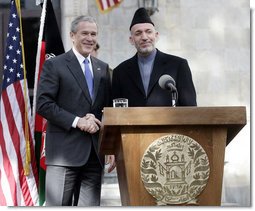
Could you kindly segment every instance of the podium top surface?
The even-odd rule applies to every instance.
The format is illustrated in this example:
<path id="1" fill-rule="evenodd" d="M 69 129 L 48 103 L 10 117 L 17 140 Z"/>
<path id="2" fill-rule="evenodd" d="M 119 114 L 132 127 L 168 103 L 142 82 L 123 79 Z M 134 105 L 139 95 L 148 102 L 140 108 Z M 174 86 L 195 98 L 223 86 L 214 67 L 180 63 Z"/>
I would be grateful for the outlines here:
<path id="1" fill-rule="evenodd" d="M 228 106 L 224 107 L 137 107 L 119 108 L 105 107 L 103 113 L 103 117 L 102 121 L 103 127 L 101 133 L 101 138 L 108 137 L 107 133 L 112 129 L 120 127 L 143 126 L 179 126 L 190 126 L 194 125 L 207 126 L 220 126 L 227 127 L 228 131 L 227 138 L 227 145 L 233 139 L 246 124 L 246 107 L 242 106 Z"/>
<path id="2" fill-rule="evenodd" d="M 115 108 L 105 107 L 103 113 L 103 124 L 107 126 L 113 126 L 146 125 L 211 125 L 227 125 L 231 124 L 238 125 L 246 125 L 246 107 L 137 107 L 119 108 Z"/>

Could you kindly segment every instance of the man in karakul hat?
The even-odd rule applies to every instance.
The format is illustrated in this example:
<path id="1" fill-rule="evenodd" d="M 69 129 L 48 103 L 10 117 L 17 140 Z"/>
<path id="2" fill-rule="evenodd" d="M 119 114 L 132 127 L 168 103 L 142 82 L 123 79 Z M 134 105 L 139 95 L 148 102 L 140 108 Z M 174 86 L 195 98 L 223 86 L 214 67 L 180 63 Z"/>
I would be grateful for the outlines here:
<path id="1" fill-rule="evenodd" d="M 167 90 L 161 88 L 158 82 L 161 76 L 166 74 L 170 76 L 174 79 L 178 94 L 178 98 L 176 102 L 177 106 L 197 106 L 196 97 L 196 93 L 192 78 L 192 75 L 186 59 L 164 53 L 155 48 L 155 44 L 159 37 L 158 31 L 156 31 L 153 23 L 145 8 L 139 8 L 135 13 L 130 26 L 130 35 L 129 39 L 131 44 L 137 49 L 137 53 L 131 58 L 118 65 L 113 71 L 112 86 L 113 98 L 127 98 L 129 103 L 129 107 L 154 106 L 172 106 L 171 93 Z"/>

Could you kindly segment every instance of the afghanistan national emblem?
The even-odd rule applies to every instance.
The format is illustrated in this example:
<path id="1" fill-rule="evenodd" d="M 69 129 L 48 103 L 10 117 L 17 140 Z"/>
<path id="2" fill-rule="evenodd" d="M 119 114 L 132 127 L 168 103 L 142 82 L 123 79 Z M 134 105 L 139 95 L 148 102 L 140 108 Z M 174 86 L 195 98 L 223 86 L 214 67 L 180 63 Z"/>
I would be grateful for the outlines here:
<path id="1" fill-rule="evenodd" d="M 196 197 L 202 192 L 206 185 L 209 178 L 210 169 L 208 156 L 200 144 L 191 138 L 190 137 L 178 134 L 171 134 L 159 138 L 152 143 L 147 149 L 142 157 L 140 169 L 141 173 L 141 177 L 145 188 L 157 201 L 157 205 L 178 204 L 197 204 Z"/>

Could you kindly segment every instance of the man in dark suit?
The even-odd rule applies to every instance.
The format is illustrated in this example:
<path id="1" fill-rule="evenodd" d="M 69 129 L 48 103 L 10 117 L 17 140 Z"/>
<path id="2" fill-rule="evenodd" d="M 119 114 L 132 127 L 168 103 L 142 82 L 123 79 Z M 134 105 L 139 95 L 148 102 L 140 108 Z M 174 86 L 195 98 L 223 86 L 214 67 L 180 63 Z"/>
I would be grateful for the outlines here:
<path id="1" fill-rule="evenodd" d="M 68 52 L 48 60 L 44 64 L 38 88 L 37 97 L 37 112 L 49 121 L 47 125 L 45 153 L 47 169 L 46 172 L 46 206 L 67 206 L 72 204 L 72 199 L 74 191 L 78 186 L 80 189 L 80 194 L 78 206 L 93 206 L 100 205 L 101 184 L 104 162 L 98 154 L 98 138 L 103 108 L 112 104 L 111 99 L 111 84 L 108 64 L 90 55 L 97 42 L 97 25 L 93 17 L 79 16 L 72 22 L 70 36 L 73 43 L 73 48 Z M 111 160 L 110 171 L 115 167 L 114 156 Z"/>
<path id="2" fill-rule="evenodd" d="M 161 88 L 158 83 L 161 76 L 166 74 L 172 77 L 175 81 L 178 94 L 178 98 L 176 104 L 178 106 L 197 106 L 195 88 L 193 83 L 190 69 L 186 60 L 182 58 L 164 53 L 154 47 L 159 35 L 157 31 L 155 30 L 154 25 L 146 11 L 145 8 L 139 8 L 135 13 L 130 26 L 130 33 L 131 31 L 130 40 L 131 44 L 135 46 L 137 50 L 137 52 L 135 56 L 119 64 L 113 71 L 112 86 L 113 94 L 113 98 L 127 98 L 129 106 L 172 106 L 172 96 L 170 92 Z"/>

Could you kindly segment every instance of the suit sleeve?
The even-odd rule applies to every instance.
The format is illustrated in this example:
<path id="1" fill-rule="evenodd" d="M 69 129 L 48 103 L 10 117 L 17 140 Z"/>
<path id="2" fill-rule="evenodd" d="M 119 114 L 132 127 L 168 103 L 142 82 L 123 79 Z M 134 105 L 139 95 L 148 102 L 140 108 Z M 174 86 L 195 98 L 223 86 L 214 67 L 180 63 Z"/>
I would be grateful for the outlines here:
<path id="1" fill-rule="evenodd" d="M 111 107 L 112 105 L 112 90 L 111 75 L 111 71 L 112 71 L 109 67 L 108 65 L 107 67 L 106 76 L 106 80 L 105 89 L 106 89 L 108 94 L 106 96 L 106 100 L 105 98 L 106 105 L 107 107 Z"/>
<path id="2" fill-rule="evenodd" d="M 121 93 L 121 89 L 120 82 L 121 81 L 118 76 L 119 71 L 117 70 L 119 69 L 115 69 L 113 70 L 112 81 L 112 97 L 113 99 L 117 98 L 122 97 Z"/>
<path id="3" fill-rule="evenodd" d="M 38 113 L 39 114 L 52 123 L 58 126 L 67 130 L 69 130 L 72 126 L 72 124 L 76 116 L 69 112 L 58 106 L 57 102 L 57 98 L 60 86 L 59 85 L 59 80 L 58 71 L 50 60 L 46 60 L 44 64 L 40 78 L 40 79 L 37 91 L 36 109 Z"/>
<path id="4" fill-rule="evenodd" d="M 182 60 L 178 70 L 177 86 L 178 94 L 178 105 L 181 106 L 197 106 L 196 96 L 196 92 L 192 77 L 191 71 L 188 64 L 187 60 Z"/>

